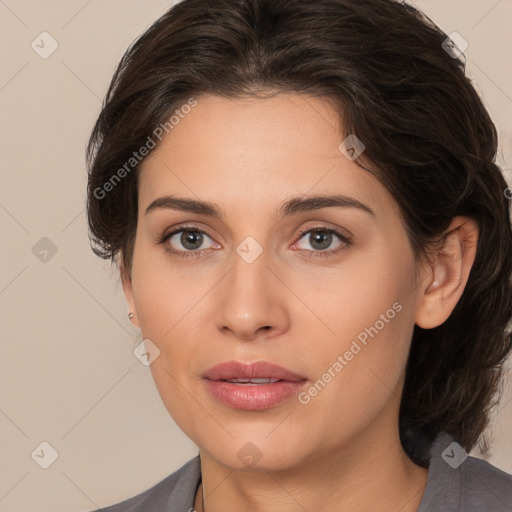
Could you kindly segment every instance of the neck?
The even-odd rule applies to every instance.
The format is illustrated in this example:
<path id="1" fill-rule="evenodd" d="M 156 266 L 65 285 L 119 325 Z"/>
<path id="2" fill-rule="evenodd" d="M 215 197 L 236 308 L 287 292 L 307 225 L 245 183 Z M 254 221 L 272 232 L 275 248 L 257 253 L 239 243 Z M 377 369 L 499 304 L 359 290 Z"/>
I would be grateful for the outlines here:
<path id="1" fill-rule="evenodd" d="M 196 496 L 195 509 L 200 512 L 228 512 L 240 510 L 250 510 L 256 512 L 295 512 L 299 510 L 321 510 L 325 512 L 337 512 L 341 510 L 393 512 L 417 512 L 427 482 L 428 470 L 415 465 L 403 451 L 397 434 L 385 442 L 382 437 L 371 440 L 366 432 L 361 433 L 347 445 L 336 451 L 309 458 L 302 464 L 278 471 L 236 471 L 221 465 L 207 453 L 201 452 L 201 463 L 202 483 Z M 204 495 L 204 509 L 202 504 Z"/>

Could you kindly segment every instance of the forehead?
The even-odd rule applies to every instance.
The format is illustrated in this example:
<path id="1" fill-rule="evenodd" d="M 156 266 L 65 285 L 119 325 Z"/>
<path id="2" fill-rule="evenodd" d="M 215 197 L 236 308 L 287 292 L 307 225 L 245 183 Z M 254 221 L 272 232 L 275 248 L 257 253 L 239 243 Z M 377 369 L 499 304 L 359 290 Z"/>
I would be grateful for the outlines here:
<path id="1" fill-rule="evenodd" d="M 157 197 L 173 193 L 220 204 L 226 211 L 243 206 L 245 211 L 257 212 L 267 208 L 273 210 L 287 198 L 299 195 L 331 194 L 335 193 L 349 195 L 377 210 L 392 206 L 392 199 L 383 186 L 369 173 L 347 158 L 338 148 L 346 137 L 340 130 L 338 114 L 327 99 L 303 95 L 283 93 L 269 98 L 230 99 L 209 95 L 198 98 L 197 105 L 179 120 L 142 164 L 139 185 L 139 204 L 143 210 Z"/>

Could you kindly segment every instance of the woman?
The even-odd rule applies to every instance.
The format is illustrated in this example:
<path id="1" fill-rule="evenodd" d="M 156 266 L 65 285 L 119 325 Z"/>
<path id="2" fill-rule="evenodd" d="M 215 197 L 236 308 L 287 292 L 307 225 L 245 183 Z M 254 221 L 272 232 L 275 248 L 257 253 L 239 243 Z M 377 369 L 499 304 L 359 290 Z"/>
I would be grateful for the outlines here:
<path id="1" fill-rule="evenodd" d="M 468 454 L 484 431 L 512 341 L 507 325 L 511 317 L 512 236 L 506 183 L 495 162 L 497 130 L 465 74 L 460 47 L 413 7 L 391 0 L 183 0 L 160 18 L 128 49 L 115 74 L 89 144 L 88 217 L 95 253 L 118 263 L 132 321 L 145 338 L 143 353 L 165 406 L 178 425 L 199 448 L 199 455 L 150 490 L 111 507 L 107 511 L 340 511 L 503 511 L 512 509 L 512 476 Z"/>

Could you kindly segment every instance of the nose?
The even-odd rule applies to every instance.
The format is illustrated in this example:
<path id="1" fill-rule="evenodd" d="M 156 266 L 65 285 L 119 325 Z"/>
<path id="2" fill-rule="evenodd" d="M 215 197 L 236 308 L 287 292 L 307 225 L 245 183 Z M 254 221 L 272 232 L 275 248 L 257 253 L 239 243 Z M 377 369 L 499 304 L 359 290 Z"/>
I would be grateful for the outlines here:
<path id="1" fill-rule="evenodd" d="M 255 261 L 247 262 L 237 254 L 234 257 L 233 266 L 226 276 L 215 297 L 217 326 L 224 334 L 244 341 L 275 337 L 289 329 L 290 320 L 287 302 L 290 293 L 281 280 L 276 277 L 277 272 L 269 266 L 269 259 L 264 251 Z"/>

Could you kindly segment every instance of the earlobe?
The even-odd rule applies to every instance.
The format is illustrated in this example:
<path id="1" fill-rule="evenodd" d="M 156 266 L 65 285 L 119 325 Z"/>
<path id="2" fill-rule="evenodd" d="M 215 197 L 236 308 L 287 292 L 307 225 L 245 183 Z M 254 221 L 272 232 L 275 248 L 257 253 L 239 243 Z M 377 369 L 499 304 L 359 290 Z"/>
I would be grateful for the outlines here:
<path id="1" fill-rule="evenodd" d="M 139 326 L 137 317 L 136 312 L 133 294 L 133 289 L 131 279 L 126 273 L 121 272 L 121 279 L 123 290 L 129 309 L 128 317 L 131 322 L 138 327 Z"/>
<path id="2" fill-rule="evenodd" d="M 478 237 L 478 225 L 474 220 L 467 217 L 456 217 L 452 222 L 448 230 L 442 247 L 435 255 L 426 276 L 428 284 L 426 287 L 420 287 L 416 313 L 415 323 L 420 327 L 427 329 L 437 327 L 446 321 L 460 299 L 465 288 L 471 268 L 475 261 Z"/>

